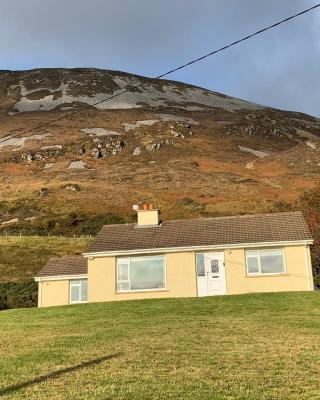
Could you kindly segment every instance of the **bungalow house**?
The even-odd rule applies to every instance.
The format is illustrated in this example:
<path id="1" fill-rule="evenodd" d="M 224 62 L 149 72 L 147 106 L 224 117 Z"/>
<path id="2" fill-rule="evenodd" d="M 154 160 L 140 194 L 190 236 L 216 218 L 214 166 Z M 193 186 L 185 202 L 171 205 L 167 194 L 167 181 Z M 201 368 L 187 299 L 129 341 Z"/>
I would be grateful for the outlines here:
<path id="1" fill-rule="evenodd" d="M 74 303 L 153 298 L 207 296 L 260 292 L 301 291 L 313 291 L 313 281 L 309 246 L 314 242 L 301 212 L 293 212 L 182 220 L 159 221 L 159 210 L 147 206 L 137 212 L 137 223 L 109 225 L 103 227 L 91 244 L 87 252 L 82 256 L 51 259 L 35 278 L 39 285 L 39 307 Z"/>

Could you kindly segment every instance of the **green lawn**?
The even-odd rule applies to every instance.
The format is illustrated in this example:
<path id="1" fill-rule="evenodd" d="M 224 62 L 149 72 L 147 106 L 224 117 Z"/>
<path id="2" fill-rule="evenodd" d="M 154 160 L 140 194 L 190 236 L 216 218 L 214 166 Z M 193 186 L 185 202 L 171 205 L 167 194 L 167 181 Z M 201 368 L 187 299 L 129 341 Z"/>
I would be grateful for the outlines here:
<path id="1" fill-rule="evenodd" d="M 269 399 L 320 399 L 320 293 L 286 293 L 282 294 L 265 294 L 185 299 L 173 299 L 103 303 L 36 309 L 20 309 L 0 312 L 0 399 L 52 399 L 56 400 L 83 399 L 164 399 Z"/>
<path id="2" fill-rule="evenodd" d="M 0 237 L 0 282 L 13 282 L 22 281 L 33 278 L 36 273 L 43 267 L 50 257 L 55 257 L 65 255 L 69 255 L 80 254 L 88 248 L 89 242 L 89 238 L 80 238 L 28 236 L 10 236 L 6 237 Z"/>

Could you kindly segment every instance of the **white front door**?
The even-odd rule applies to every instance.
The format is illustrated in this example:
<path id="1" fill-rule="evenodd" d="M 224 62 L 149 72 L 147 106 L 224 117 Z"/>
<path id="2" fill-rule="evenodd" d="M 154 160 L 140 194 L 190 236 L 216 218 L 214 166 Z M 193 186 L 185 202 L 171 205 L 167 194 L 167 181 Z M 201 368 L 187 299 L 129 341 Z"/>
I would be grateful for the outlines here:
<path id="1" fill-rule="evenodd" d="M 207 253 L 197 253 L 197 274 L 198 296 L 206 296 L 221 295 L 226 294 L 226 280 L 225 275 L 224 256 L 223 252 L 210 253 L 206 252 Z"/>

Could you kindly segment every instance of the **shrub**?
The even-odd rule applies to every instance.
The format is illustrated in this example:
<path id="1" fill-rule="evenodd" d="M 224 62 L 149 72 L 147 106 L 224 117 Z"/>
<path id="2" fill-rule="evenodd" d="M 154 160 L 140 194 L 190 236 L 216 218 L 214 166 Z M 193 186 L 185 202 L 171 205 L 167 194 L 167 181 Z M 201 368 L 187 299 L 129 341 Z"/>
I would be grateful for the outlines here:
<path id="1" fill-rule="evenodd" d="M 311 248 L 313 267 L 313 272 L 315 276 L 320 275 L 320 267 L 319 269 L 320 261 L 320 186 L 316 188 L 304 193 L 298 200 L 296 203 L 296 208 L 302 211 L 309 227 L 314 240 L 314 244 Z"/>
<path id="2" fill-rule="evenodd" d="M 190 198 L 186 197 L 182 199 L 181 199 L 179 203 L 179 205 L 183 206 L 187 206 L 192 204 L 193 203 L 195 202 Z"/>
<path id="3" fill-rule="evenodd" d="M 72 213 L 64 215 L 58 215 L 44 216 L 40 218 L 37 218 L 31 221 L 21 221 L 1 229 L 0 233 L 4 234 L 15 235 L 39 235 L 41 236 L 49 234 L 54 236 L 64 235 L 62 236 L 85 235 L 91 234 L 92 235 L 96 235 L 104 224 L 114 224 L 128 222 L 124 218 L 114 213 L 109 212 L 109 213 L 93 215 L 81 213 Z"/>
<path id="4" fill-rule="evenodd" d="M 16 308 L 22 308 L 37 307 L 37 297 L 38 293 L 37 286 L 36 282 L 32 280 L 28 280 L 28 281 L 16 283 L 12 282 L 6 283 L 0 283 L 0 310 Z"/>
<path id="5" fill-rule="evenodd" d="M 7 284 L 0 284 L 0 310 L 8 309 L 7 308 L 7 302 L 6 289 L 5 285 Z"/>
<path id="6" fill-rule="evenodd" d="M 320 274 L 319 274 L 315 276 L 314 277 L 314 285 L 318 288 L 320 288 Z"/>

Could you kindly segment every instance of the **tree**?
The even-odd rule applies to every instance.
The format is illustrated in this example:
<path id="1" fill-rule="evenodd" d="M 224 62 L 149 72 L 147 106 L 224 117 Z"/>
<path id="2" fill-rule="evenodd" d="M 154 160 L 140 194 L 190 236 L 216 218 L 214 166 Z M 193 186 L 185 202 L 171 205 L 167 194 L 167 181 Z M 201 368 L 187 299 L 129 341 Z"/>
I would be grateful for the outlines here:
<path id="1" fill-rule="evenodd" d="M 301 210 L 303 213 L 312 235 L 314 240 L 314 244 L 311 248 L 311 251 L 313 263 L 313 271 L 315 276 L 320 274 L 319 262 L 320 264 L 320 186 L 304 193 L 296 202 L 295 208 Z"/>

